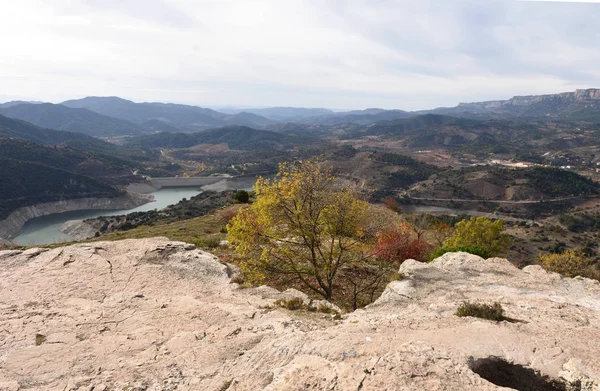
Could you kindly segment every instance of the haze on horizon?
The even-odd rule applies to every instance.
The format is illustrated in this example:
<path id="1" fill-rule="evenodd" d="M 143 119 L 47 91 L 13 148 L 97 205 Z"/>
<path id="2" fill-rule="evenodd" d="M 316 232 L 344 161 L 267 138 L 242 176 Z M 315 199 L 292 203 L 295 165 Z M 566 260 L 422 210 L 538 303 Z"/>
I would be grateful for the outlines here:
<path id="1" fill-rule="evenodd" d="M 571 2 L 498 0 L 341 1 L 149 0 L 52 0 L 20 0 L 4 4 L 0 18 L 0 86 L 0 101 L 20 99 L 56 102 L 87 96 L 118 96 L 136 101 L 162 101 L 212 107 L 233 106 L 283 106 L 358 109 L 373 107 L 413 110 L 455 105 L 464 102 L 509 98 L 513 96 L 563 92 L 600 86 L 600 2 Z"/>

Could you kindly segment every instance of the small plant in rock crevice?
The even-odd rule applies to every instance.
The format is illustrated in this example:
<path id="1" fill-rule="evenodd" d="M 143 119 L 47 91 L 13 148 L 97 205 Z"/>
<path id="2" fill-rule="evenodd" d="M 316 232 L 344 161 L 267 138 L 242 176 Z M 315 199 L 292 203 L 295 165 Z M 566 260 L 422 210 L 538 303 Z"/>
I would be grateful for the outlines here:
<path id="1" fill-rule="evenodd" d="M 491 304 L 482 303 L 474 302 L 473 303 L 467 302 L 463 302 L 458 308 L 454 315 L 461 317 L 476 317 L 490 320 L 499 322 L 506 319 L 504 315 L 504 310 L 499 302 L 495 302 Z"/>

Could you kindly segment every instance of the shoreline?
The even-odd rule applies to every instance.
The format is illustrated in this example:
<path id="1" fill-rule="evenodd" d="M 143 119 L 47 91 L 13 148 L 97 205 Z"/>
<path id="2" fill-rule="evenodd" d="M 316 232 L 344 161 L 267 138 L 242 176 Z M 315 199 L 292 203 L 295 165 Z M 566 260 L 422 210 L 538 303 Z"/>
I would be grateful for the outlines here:
<path id="1" fill-rule="evenodd" d="M 27 222 L 33 219 L 49 215 L 82 210 L 108 210 L 129 209 L 137 207 L 153 201 L 154 197 L 150 195 L 131 192 L 127 192 L 125 195 L 113 198 L 96 198 L 92 197 L 57 201 L 32 205 L 19 208 L 10 213 L 6 219 L 0 221 L 0 240 L 10 241 L 19 234 Z"/>
<path id="2" fill-rule="evenodd" d="M 126 186 L 126 191 L 142 194 L 147 194 L 166 187 L 174 187 L 178 188 L 185 187 L 199 187 L 203 188 L 206 186 L 214 184 L 221 181 L 234 178 L 234 177 L 227 175 L 214 175 L 216 176 L 198 177 L 163 177 L 151 178 L 145 182 L 137 183 L 133 183 Z"/>
<path id="3" fill-rule="evenodd" d="M 146 182 L 134 183 L 125 186 L 126 195 L 114 198 L 84 198 L 44 203 L 20 208 L 14 211 L 5 219 L 0 221 L 0 243 L 13 243 L 12 239 L 18 236 L 25 225 L 29 221 L 41 217 L 68 212 L 87 210 L 109 211 L 123 209 L 132 209 L 153 201 L 154 197 L 149 194 L 164 188 L 175 188 L 196 187 L 204 191 L 217 191 L 236 190 L 242 188 L 251 188 L 257 176 L 238 176 L 234 177 L 226 174 L 221 174 L 204 177 L 192 177 L 186 178 L 172 177 L 152 178 Z M 77 236 L 86 236 L 89 232 L 79 234 L 77 233 L 81 220 L 66 220 L 64 229 L 70 232 L 61 231 L 77 240 Z"/>

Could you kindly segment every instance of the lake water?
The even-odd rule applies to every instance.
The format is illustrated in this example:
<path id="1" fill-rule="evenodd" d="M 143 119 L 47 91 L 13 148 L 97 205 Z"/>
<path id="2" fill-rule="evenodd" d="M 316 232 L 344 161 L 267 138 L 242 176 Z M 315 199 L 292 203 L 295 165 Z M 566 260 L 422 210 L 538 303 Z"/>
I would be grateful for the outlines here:
<path id="1" fill-rule="evenodd" d="M 102 216 L 121 215 L 134 212 L 145 211 L 156 209 L 162 209 L 178 202 L 184 198 L 190 198 L 200 193 L 202 189 L 185 187 L 187 188 L 163 188 L 154 192 L 150 193 L 155 197 L 155 201 L 140 206 L 129 210 L 82 210 L 50 215 L 34 219 L 29 221 L 18 235 L 13 240 L 16 244 L 23 245 L 37 245 L 72 241 L 71 237 L 61 232 L 60 228 L 67 220 L 80 220 Z"/>

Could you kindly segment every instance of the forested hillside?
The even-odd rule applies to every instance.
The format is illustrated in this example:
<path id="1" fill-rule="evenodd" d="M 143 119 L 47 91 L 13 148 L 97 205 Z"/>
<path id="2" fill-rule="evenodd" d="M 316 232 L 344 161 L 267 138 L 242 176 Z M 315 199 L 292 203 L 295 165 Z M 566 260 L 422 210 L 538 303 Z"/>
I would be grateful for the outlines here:
<path id="1" fill-rule="evenodd" d="M 64 200 L 87 197 L 115 197 L 122 193 L 118 189 L 92 178 L 42 164 L 9 159 L 1 157 L 0 164 L 2 171 L 0 179 L 0 219 L 6 218 L 10 212 L 19 207 L 60 200 Z"/>
<path id="2" fill-rule="evenodd" d="M 238 149 L 243 150 L 292 147 L 309 143 L 316 142 L 313 137 L 306 135 L 285 134 L 239 126 L 230 126 L 196 133 L 175 133 L 163 132 L 155 134 L 139 136 L 128 141 L 129 146 L 135 146 L 153 148 L 187 148 L 201 144 L 217 144 L 226 143 L 230 149 Z"/>
<path id="3" fill-rule="evenodd" d="M 18 119 L 29 122 L 41 127 L 87 134 L 91 136 L 100 137 L 126 135 L 131 135 L 143 133 L 143 128 L 131 122 L 102 115 L 86 109 L 72 108 L 61 105 L 57 105 L 48 103 L 42 104 L 22 104 L 0 109 L 0 114 L 11 118 Z"/>

